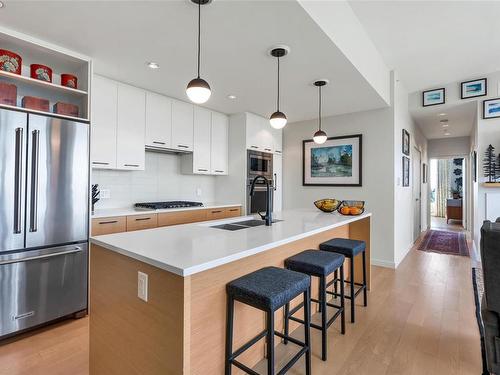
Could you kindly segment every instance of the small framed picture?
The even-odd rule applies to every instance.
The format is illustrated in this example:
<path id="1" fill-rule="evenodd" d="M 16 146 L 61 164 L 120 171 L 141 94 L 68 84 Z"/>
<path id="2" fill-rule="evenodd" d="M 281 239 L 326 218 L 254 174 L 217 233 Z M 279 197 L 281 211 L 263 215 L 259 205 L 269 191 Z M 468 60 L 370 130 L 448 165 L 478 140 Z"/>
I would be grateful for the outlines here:
<path id="1" fill-rule="evenodd" d="M 422 173 L 423 183 L 427 183 L 428 181 L 427 173 L 428 173 L 427 169 L 427 165 L 428 164 L 424 163 L 422 165 Z"/>
<path id="2" fill-rule="evenodd" d="M 403 128 L 402 135 L 402 153 L 409 156 L 410 154 L 410 135 L 408 131 L 404 129 Z"/>
<path id="3" fill-rule="evenodd" d="M 470 98 L 483 96 L 487 95 L 487 79 L 485 78 L 475 80 L 463 82 L 461 84 L 461 99 L 466 99 Z"/>
<path id="4" fill-rule="evenodd" d="M 496 98 L 494 99 L 484 100 L 483 103 L 483 119 L 487 119 L 496 118 L 500 117 L 500 98 Z"/>
<path id="5" fill-rule="evenodd" d="M 404 156 L 402 157 L 403 173 L 403 187 L 408 187 L 410 184 L 410 160 L 408 157 Z"/>
<path id="6" fill-rule="evenodd" d="M 437 105 L 446 103 L 445 102 L 445 88 L 438 88 L 440 89 L 436 89 L 425 91 L 423 91 L 422 96 L 422 104 L 424 107 L 429 106 Z"/>

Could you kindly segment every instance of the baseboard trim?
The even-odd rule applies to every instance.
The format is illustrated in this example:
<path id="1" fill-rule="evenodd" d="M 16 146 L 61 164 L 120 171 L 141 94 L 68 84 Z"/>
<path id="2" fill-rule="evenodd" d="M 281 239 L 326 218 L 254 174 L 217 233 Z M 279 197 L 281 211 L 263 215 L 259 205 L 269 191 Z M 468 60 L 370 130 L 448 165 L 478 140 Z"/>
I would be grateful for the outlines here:
<path id="1" fill-rule="evenodd" d="M 405 252 L 401 258 L 397 261 L 395 263 L 395 268 L 397 268 L 404 260 L 411 250 L 413 248 L 414 244 L 407 246 L 407 248 Z M 418 241 L 417 239 L 417 241 L 416 244 Z"/>
<path id="2" fill-rule="evenodd" d="M 375 259 L 372 258 L 371 260 L 371 264 L 377 266 L 394 269 L 396 268 L 396 266 L 394 262 L 387 261 L 383 260 Z"/>

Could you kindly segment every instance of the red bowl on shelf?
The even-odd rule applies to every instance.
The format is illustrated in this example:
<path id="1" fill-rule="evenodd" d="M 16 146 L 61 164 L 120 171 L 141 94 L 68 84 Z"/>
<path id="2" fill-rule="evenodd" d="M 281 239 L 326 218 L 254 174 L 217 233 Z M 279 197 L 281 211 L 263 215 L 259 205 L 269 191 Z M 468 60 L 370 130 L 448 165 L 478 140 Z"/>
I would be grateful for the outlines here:
<path id="1" fill-rule="evenodd" d="M 4 49 L 0 49 L 0 70 L 16 74 L 21 75 L 22 64 L 22 60 L 21 56 L 13 52 Z"/>
<path id="2" fill-rule="evenodd" d="M 52 69 L 46 66 L 39 64 L 31 64 L 30 67 L 31 78 L 32 78 L 48 82 L 52 82 Z"/>
<path id="3" fill-rule="evenodd" d="M 71 74 L 61 74 L 61 85 L 67 87 L 75 89 L 77 89 L 77 77 Z"/>

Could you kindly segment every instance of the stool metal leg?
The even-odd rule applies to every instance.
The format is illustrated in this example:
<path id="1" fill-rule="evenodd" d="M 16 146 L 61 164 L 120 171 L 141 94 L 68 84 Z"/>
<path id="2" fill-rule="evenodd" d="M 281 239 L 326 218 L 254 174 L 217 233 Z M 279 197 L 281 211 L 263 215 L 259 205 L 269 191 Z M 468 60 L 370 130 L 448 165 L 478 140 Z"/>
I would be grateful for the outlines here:
<path id="1" fill-rule="evenodd" d="M 362 255 L 363 265 L 363 285 L 364 291 L 363 289 L 364 297 L 364 305 L 366 308 L 367 304 L 367 286 L 366 288 L 367 282 L 367 275 L 366 262 L 366 251 L 363 251 Z"/>
<path id="2" fill-rule="evenodd" d="M 268 310 L 267 314 L 267 347 L 268 375 L 275 375 L 274 364 L 274 312 Z"/>
<path id="3" fill-rule="evenodd" d="M 345 296 L 344 275 L 344 267 L 342 264 L 340 267 L 340 292 L 341 300 L 340 305 L 342 309 L 341 316 L 341 333 L 345 335 Z"/>
<path id="4" fill-rule="evenodd" d="M 311 375 L 311 351 L 310 328 L 311 312 L 311 308 L 310 289 L 307 289 L 304 293 L 304 317 L 305 325 L 304 323 L 305 334 L 305 338 L 304 342 L 308 349 L 306 353 L 305 364 L 306 362 L 306 375 Z"/>
<path id="5" fill-rule="evenodd" d="M 338 278 L 338 270 L 335 270 L 334 275 L 334 285 L 335 299 L 338 292 L 338 288 L 337 284 Z"/>
<path id="6" fill-rule="evenodd" d="M 289 337 L 289 304 L 288 302 L 285 306 L 284 313 L 285 318 L 284 321 L 284 332 L 285 336 Z M 283 338 L 283 342 L 286 346 L 288 344 L 288 340 L 285 338 L 284 340 Z"/>
<path id="7" fill-rule="evenodd" d="M 350 259 L 350 296 L 351 296 L 350 300 L 351 304 L 351 323 L 355 323 L 355 293 L 354 274 L 354 257 L 353 257 L 351 258 Z"/>
<path id="8" fill-rule="evenodd" d="M 231 375 L 232 365 L 231 361 L 232 351 L 233 329 L 234 307 L 234 301 L 232 297 L 228 296 L 227 299 L 227 310 L 226 333 L 226 346 L 225 350 L 226 352 L 225 371 L 225 375 Z"/>
<path id="9" fill-rule="evenodd" d="M 327 300 L 326 287 L 326 277 L 322 276 L 320 279 L 320 303 L 322 310 L 322 360 L 325 361 L 327 360 L 327 312 L 328 314 L 327 307 L 327 303 L 326 298 Z"/>

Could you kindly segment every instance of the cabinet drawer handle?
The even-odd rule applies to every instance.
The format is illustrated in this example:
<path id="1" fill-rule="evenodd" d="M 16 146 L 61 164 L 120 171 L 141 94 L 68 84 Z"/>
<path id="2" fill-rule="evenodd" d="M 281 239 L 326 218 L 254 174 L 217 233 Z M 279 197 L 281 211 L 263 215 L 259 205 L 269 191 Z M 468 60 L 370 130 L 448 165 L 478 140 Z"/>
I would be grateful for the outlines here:
<path id="1" fill-rule="evenodd" d="M 231 209 L 228 211 L 232 212 L 235 212 L 241 210 L 239 208 L 237 209 Z"/>
<path id="2" fill-rule="evenodd" d="M 252 145 L 249 147 L 256 149 L 258 149 L 260 147 Z"/>
<path id="3" fill-rule="evenodd" d="M 222 170 L 215 170 L 216 173 L 224 173 L 224 171 Z"/>
<path id="4" fill-rule="evenodd" d="M 142 221 L 151 220 L 151 217 L 148 217 L 144 218 L 136 218 L 135 221 Z"/>
<path id="5" fill-rule="evenodd" d="M 277 150 L 275 150 L 275 153 L 281 154 L 282 152 L 283 151 Z"/>
<path id="6" fill-rule="evenodd" d="M 208 172 L 208 170 L 206 169 L 198 169 L 198 171 L 204 172 Z"/>
<path id="7" fill-rule="evenodd" d="M 212 214 L 219 213 L 223 212 L 220 210 L 216 210 L 218 211 L 211 211 Z"/>
<path id="8" fill-rule="evenodd" d="M 111 163 L 105 162 L 92 162 L 92 164 L 99 165 L 108 165 Z"/>
<path id="9" fill-rule="evenodd" d="M 152 143 L 161 145 L 165 145 L 167 143 L 163 142 L 153 141 Z"/>
<path id="10" fill-rule="evenodd" d="M 129 167 L 139 167 L 139 165 L 135 164 L 124 164 L 124 166 Z"/>
<path id="11" fill-rule="evenodd" d="M 265 148 L 265 151 L 271 151 L 271 149 L 267 148 Z"/>
<path id="12" fill-rule="evenodd" d="M 181 144 L 177 145 L 177 147 L 184 148 L 189 148 L 189 146 L 185 145 L 179 145 Z"/>
<path id="13" fill-rule="evenodd" d="M 112 220 L 114 221 L 107 221 L 99 222 L 100 225 L 109 224 L 119 223 L 118 222 L 117 220 Z"/>

